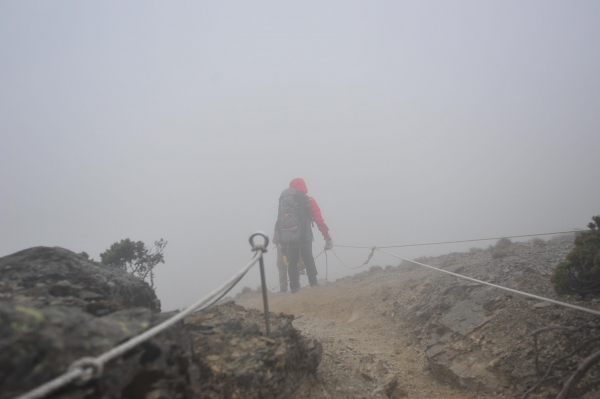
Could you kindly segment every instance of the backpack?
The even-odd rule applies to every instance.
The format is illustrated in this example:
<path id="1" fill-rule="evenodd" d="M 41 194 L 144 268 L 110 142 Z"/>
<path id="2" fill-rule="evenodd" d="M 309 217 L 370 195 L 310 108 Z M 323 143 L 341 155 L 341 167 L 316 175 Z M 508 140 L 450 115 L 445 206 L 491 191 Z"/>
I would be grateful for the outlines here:
<path id="1" fill-rule="evenodd" d="M 283 245 L 294 244 L 298 244 L 304 242 L 312 241 L 312 214 L 309 203 L 309 197 L 305 194 L 292 188 L 288 188 L 282 192 L 279 201 L 279 209 L 277 223 L 278 242 Z"/>

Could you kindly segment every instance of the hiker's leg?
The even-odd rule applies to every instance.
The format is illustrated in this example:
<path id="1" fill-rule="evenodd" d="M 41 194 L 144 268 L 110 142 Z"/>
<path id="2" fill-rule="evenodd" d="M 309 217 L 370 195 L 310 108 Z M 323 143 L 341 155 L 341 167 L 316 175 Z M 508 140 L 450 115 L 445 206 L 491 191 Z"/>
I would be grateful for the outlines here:
<path id="1" fill-rule="evenodd" d="M 304 263 L 306 267 L 306 271 L 310 285 L 315 287 L 317 284 L 317 274 L 318 274 L 312 252 L 312 242 L 311 241 L 304 243 L 302 243 L 301 247 L 301 252 Z"/>
<path id="2" fill-rule="evenodd" d="M 296 243 L 296 245 L 290 245 L 285 248 L 284 254 L 287 258 L 288 264 L 289 285 L 292 292 L 296 292 L 300 287 L 300 278 L 299 271 L 297 267 L 300 251 L 299 247 Z"/>
<path id="3" fill-rule="evenodd" d="M 279 274 L 280 290 L 278 291 L 283 292 L 287 292 L 288 285 L 287 283 L 288 279 L 287 272 L 287 267 L 284 262 L 283 260 L 283 256 L 282 252 L 278 247 L 277 254 L 277 266 Z"/>

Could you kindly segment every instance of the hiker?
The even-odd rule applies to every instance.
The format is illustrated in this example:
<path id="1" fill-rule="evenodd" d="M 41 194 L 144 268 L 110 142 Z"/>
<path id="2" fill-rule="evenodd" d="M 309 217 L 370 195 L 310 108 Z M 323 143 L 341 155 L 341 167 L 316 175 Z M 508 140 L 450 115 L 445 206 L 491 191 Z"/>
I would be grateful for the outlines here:
<path id="1" fill-rule="evenodd" d="M 278 248 L 278 259 L 277 264 L 279 272 L 280 292 L 287 292 L 287 275 L 289 275 L 290 288 L 293 294 L 300 289 L 299 277 L 300 273 L 299 268 L 300 258 L 304 263 L 309 282 L 312 288 L 317 286 L 317 272 L 312 252 L 312 243 L 313 239 L 312 226 L 314 221 L 326 241 L 325 250 L 331 249 L 333 245 L 328 228 L 323 219 L 319 206 L 315 200 L 307 195 L 308 190 L 303 179 L 297 178 L 291 181 L 288 189 L 284 190 L 280 196 L 277 222 L 275 228 L 274 242 Z"/>

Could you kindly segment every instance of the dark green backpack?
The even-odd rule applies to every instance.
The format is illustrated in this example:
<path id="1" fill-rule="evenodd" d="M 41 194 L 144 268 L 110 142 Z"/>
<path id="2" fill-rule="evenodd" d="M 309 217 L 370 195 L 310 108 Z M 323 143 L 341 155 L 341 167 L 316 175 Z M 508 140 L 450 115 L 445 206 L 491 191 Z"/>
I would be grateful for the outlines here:
<path id="1" fill-rule="evenodd" d="M 278 242 L 283 245 L 292 244 L 296 244 L 301 242 L 312 241 L 312 231 L 311 227 L 312 219 L 312 214 L 309 204 L 309 197 L 305 194 L 292 188 L 288 188 L 282 192 L 279 201 L 279 209 L 277 223 Z"/>

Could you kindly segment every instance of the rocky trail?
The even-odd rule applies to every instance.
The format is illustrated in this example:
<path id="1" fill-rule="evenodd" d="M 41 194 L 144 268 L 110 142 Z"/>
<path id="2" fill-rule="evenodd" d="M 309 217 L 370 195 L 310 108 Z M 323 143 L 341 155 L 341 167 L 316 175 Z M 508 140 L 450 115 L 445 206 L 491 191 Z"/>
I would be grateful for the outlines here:
<path id="1" fill-rule="evenodd" d="M 548 303 L 530 299 L 425 269 L 404 261 L 400 266 L 372 267 L 368 270 L 315 289 L 303 288 L 296 294 L 270 294 L 269 299 L 270 311 L 296 315 L 292 325 L 308 337 L 315 338 L 323 344 L 324 355 L 315 379 L 297 392 L 294 398 L 461 398 L 521 398 L 527 393 L 529 398 L 555 398 L 563 385 L 558 378 L 538 386 L 532 332 L 548 325 L 577 326 L 586 323 L 598 323 L 597 317 Z M 418 260 L 427 264 L 496 284 L 593 309 L 600 309 L 598 299 L 558 296 L 553 292 L 549 279 L 554 266 L 563 259 L 572 246 L 573 236 L 560 236 L 547 241 L 537 239 L 521 243 L 513 243 Z M 561 369 L 551 362 L 568 354 L 571 348 L 595 335 L 596 329 L 591 329 L 580 336 L 550 334 L 540 341 L 539 368 L 557 367 L 556 375 L 565 374 L 582 359 L 568 357 Z M 262 309 L 262 298 L 254 292 L 237 297 L 236 302 L 246 307 Z M 581 391 L 570 397 L 582 397 Z M 596 397 L 592 390 L 586 397 Z"/>
<path id="2" fill-rule="evenodd" d="M 380 287 L 366 286 L 361 288 L 337 287 L 305 288 L 295 295 L 277 294 L 269 298 L 272 311 L 297 315 L 292 324 L 305 335 L 321 342 L 324 349 L 322 361 L 316 378 L 301 388 L 293 397 L 297 399 L 310 398 L 384 398 L 388 397 L 427 398 L 473 398 L 498 397 L 494 395 L 482 395 L 447 386 L 438 382 L 432 375 L 423 351 L 410 335 L 401 334 L 401 327 L 377 313 L 377 309 L 369 310 L 355 305 L 376 295 Z M 261 298 L 256 297 L 240 301 L 244 307 L 262 308 Z"/>
<path id="3" fill-rule="evenodd" d="M 95 379 L 63 387 L 48 397 L 74 399 L 97 398 L 157 399 L 168 398 L 274 398 L 391 398 L 433 399 L 512 398 L 556 398 L 576 368 L 584 364 L 586 358 L 600 349 L 600 317 L 525 297 L 426 269 L 405 260 L 397 266 L 375 267 L 317 288 L 304 288 L 295 294 L 269 294 L 272 333 L 266 335 L 260 290 L 245 289 L 234 298 L 192 315 L 108 363 Z M 64 373 L 74 361 L 85 356 L 97 356 L 177 314 L 160 312 L 160 304 L 149 285 L 121 270 L 90 261 L 63 248 L 35 247 L 0 258 L 0 399 L 12 399 Z M 560 236 L 547 241 L 538 239 L 520 243 L 502 242 L 488 248 L 418 259 L 423 263 L 488 282 L 600 311 L 599 299 L 557 296 L 550 285 L 550 273 L 573 246 L 573 236 Z M 570 392 L 568 398 L 600 399 L 596 390 L 600 384 L 600 367 L 594 365 Z M 532 335 L 537 331 L 537 350 Z"/>

